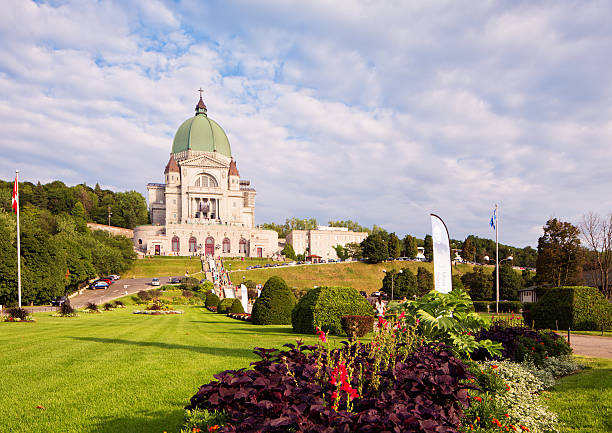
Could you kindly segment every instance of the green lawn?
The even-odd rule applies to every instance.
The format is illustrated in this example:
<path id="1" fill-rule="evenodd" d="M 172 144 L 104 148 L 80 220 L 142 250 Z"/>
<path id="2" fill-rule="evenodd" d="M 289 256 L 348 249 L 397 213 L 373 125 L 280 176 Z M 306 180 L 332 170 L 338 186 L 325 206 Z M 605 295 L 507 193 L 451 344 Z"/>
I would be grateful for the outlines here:
<path id="1" fill-rule="evenodd" d="M 562 424 L 561 433 L 608 433 L 612 431 L 612 359 L 607 359 L 580 357 L 580 361 L 589 367 L 579 374 L 562 378 L 559 382 L 550 392 L 546 392 L 543 397 L 553 411 L 559 414 L 559 419 Z"/>
<path id="2" fill-rule="evenodd" d="M 47 313 L 36 313 L 37 323 L 0 323 L 0 366 L 2 389 L 0 396 L 0 424 L 2 433 L 34 431 L 47 432 L 177 432 L 182 422 L 183 408 L 200 385 L 211 380 L 213 374 L 228 369 L 244 367 L 257 358 L 251 353 L 254 346 L 279 347 L 288 342 L 294 342 L 296 337 L 289 326 L 256 326 L 211 313 L 200 307 L 182 307 L 186 314 L 166 316 L 131 315 L 132 307 L 98 314 L 82 314 L 77 318 L 56 318 Z M 302 336 L 308 342 L 314 342 L 317 336 Z"/>
<path id="3" fill-rule="evenodd" d="M 129 270 L 122 274 L 122 278 L 145 278 L 169 276 L 177 276 L 184 275 L 186 271 L 191 275 L 195 274 L 201 271 L 201 263 L 199 257 L 184 257 L 162 256 L 156 256 L 135 260 L 133 266 Z M 259 264 L 273 263 L 271 260 L 258 258 L 247 258 L 243 261 L 240 259 L 223 259 L 228 269 L 237 270 L 244 269 L 248 266 Z"/>

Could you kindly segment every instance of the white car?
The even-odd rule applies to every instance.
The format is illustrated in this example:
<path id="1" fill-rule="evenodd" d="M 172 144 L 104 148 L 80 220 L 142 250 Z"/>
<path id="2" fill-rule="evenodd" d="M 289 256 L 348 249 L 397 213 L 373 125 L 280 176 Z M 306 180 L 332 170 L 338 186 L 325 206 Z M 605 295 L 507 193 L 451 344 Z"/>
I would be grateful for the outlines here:
<path id="1" fill-rule="evenodd" d="M 159 278 L 153 278 L 151 282 L 151 285 L 154 286 L 160 286 L 160 282 Z"/>
<path id="2" fill-rule="evenodd" d="M 120 278 L 120 276 L 118 275 L 116 275 L 112 274 L 114 275 L 109 275 L 108 277 L 113 279 L 114 280 L 119 280 Z"/>

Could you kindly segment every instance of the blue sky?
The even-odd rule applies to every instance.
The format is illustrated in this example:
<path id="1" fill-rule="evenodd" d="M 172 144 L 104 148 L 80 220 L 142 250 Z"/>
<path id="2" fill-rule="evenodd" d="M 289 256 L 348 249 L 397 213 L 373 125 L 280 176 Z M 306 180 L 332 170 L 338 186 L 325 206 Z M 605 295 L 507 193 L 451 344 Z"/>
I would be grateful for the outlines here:
<path id="1" fill-rule="evenodd" d="M 578 224 L 582 214 L 611 212 L 612 115 L 612 31 L 608 23 L 612 7 L 609 2 L 460 2 L 450 1 L 406 2 L 336 1 L 45 1 L 4 0 L 0 23 L 0 168 L 1 178 L 10 179 L 19 167 L 25 180 L 99 183 L 112 189 L 145 191 L 145 183 L 161 181 L 177 126 L 192 115 L 201 85 L 210 116 L 226 130 L 241 174 L 257 188 L 256 222 L 283 221 L 285 217 L 316 217 L 320 222 L 346 218 L 421 237 L 430 231 L 428 215 L 431 211 L 445 219 L 453 238 L 463 239 L 469 233 L 492 238 L 488 223 L 494 203 L 500 203 L 500 241 L 518 246 L 536 245 L 543 224 L 552 216 Z"/>

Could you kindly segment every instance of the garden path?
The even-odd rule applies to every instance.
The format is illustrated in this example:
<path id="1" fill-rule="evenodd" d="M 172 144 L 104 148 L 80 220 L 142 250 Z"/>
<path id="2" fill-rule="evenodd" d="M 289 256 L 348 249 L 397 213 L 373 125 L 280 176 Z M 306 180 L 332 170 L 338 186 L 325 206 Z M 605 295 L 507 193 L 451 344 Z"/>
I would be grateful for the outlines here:
<path id="1" fill-rule="evenodd" d="M 580 335 L 572 334 L 571 336 L 570 343 L 573 350 L 574 354 L 595 357 L 612 359 L 612 338 L 608 337 L 594 336 Z M 564 337 L 567 341 L 567 336 L 565 333 Z"/>

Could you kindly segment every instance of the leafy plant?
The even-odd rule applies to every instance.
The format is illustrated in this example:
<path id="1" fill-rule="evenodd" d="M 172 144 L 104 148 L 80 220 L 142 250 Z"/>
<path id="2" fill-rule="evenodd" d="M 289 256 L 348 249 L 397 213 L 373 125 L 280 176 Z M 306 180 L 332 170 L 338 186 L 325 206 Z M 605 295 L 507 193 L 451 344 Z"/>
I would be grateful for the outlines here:
<path id="1" fill-rule="evenodd" d="M 342 316 L 341 318 L 342 328 L 345 334 L 350 337 L 355 337 L 360 338 L 371 332 L 372 332 L 375 318 L 372 316 L 367 316 L 349 315 L 347 316 Z"/>
<path id="2" fill-rule="evenodd" d="M 206 307 L 217 307 L 220 301 L 219 297 L 214 293 L 210 292 L 209 291 L 206 295 L 205 304 Z"/>
<path id="3" fill-rule="evenodd" d="M 212 432 L 217 430 L 225 424 L 227 416 L 221 412 L 215 412 L 206 410 L 202 410 L 195 408 L 197 409 L 187 410 L 185 412 L 185 418 L 183 426 L 179 433 L 190 433 L 203 431 L 204 432 Z"/>
<path id="4" fill-rule="evenodd" d="M 28 320 L 30 314 L 29 313 L 26 309 L 18 307 L 13 307 L 15 308 L 9 308 L 7 311 L 9 317 L 13 319 L 18 319 L 22 321 L 24 321 Z"/>
<path id="5" fill-rule="evenodd" d="M 228 311 L 228 313 L 240 314 L 244 314 L 245 312 L 242 303 L 239 299 L 233 299 L 233 301 Z"/>
<path id="6" fill-rule="evenodd" d="M 59 309 L 59 312 L 60 316 L 65 317 L 72 317 L 76 315 L 74 308 L 71 306 L 69 302 L 65 302 L 63 303 L 62 303 Z"/>
<path id="7" fill-rule="evenodd" d="M 326 332 L 338 335 L 344 333 L 341 322 L 342 316 L 374 316 L 373 307 L 355 289 L 347 287 L 319 287 L 311 290 L 301 298 L 292 313 L 292 324 L 294 332 L 305 333 L 314 333 L 317 327 Z"/>
<path id="8" fill-rule="evenodd" d="M 85 309 L 90 311 L 93 312 L 98 312 L 99 310 L 99 309 L 98 305 L 94 302 L 88 302 L 85 308 Z"/>
<path id="9" fill-rule="evenodd" d="M 189 290 L 183 290 L 182 292 L 182 296 L 186 298 L 192 298 L 194 295 L 193 291 Z"/>
<path id="10" fill-rule="evenodd" d="M 226 298 L 222 300 L 221 300 L 217 307 L 217 313 L 222 314 L 227 314 L 232 306 L 234 301 L 234 298 Z"/>
<path id="11" fill-rule="evenodd" d="M 123 302 L 118 300 L 115 300 L 114 303 L 115 308 L 124 308 L 125 306 Z"/>
<path id="12" fill-rule="evenodd" d="M 266 281 L 259 298 L 257 298 L 253 306 L 252 315 L 252 322 L 258 325 L 281 324 L 290 324 L 292 311 L 296 303 L 296 299 L 284 280 L 276 275 Z"/>
<path id="13" fill-rule="evenodd" d="M 433 291 L 424 296 L 420 299 L 407 301 L 390 308 L 390 312 L 403 312 L 409 322 L 418 324 L 417 331 L 426 341 L 446 343 L 457 353 L 467 356 L 475 350 L 481 348 L 485 350 L 492 356 L 501 354 L 502 345 L 485 339 L 477 341 L 473 334 L 482 328 L 486 328 L 491 324 L 488 320 L 474 312 L 472 302 L 468 294 L 460 290 L 454 290 L 446 294 Z"/>
<path id="14" fill-rule="evenodd" d="M 346 344 L 342 348 L 331 350 L 318 346 L 306 346 L 298 342 L 295 346 L 287 343 L 285 351 L 256 348 L 255 353 L 262 359 L 251 364 L 252 369 L 229 370 L 216 375 L 213 381 L 202 386 L 192 398 L 187 409 L 202 409 L 214 412 L 227 412 L 227 422 L 218 432 L 312 432 L 327 431 L 350 432 L 407 431 L 415 432 L 456 431 L 461 423 L 462 407 L 468 405 L 467 391 L 474 386 L 465 382 L 470 376 L 465 366 L 444 347 L 422 347 L 414 353 L 399 356 L 384 369 L 374 372 L 372 359 L 373 347 L 364 343 Z M 378 387 L 371 386 L 374 374 L 381 380 Z"/>
<path id="15" fill-rule="evenodd" d="M 110 311 L 113 310 L 114 306 L 113 303 L 108 302 L 103 305 L 103 309 L 106 311 Z"/>

